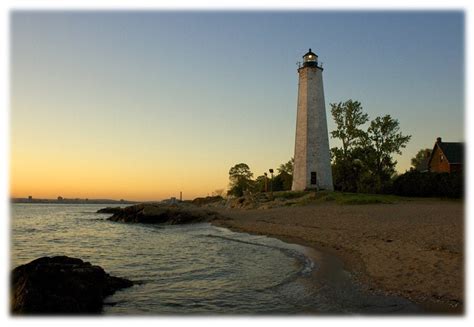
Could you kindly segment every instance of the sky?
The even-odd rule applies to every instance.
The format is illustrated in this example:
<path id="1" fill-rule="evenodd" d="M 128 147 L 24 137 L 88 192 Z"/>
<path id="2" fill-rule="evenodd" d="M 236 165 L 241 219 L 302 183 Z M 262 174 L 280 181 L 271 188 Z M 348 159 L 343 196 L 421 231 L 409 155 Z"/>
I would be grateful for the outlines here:
<path id="1" fill-rule="evenodd" d="M 464 100 L 465 94 L 464 15 L 462 11 L 227 11 L 49 11 L 13 11 L 11 18 L 10 192 L 13 197 L 55 198 L 59 196 L 68 197 L 155 200 L 177 196 L 182 190 L 184 199 L 205 196 L 228 186 L 228 170 L 235 164 L 243 162 L 249 165 L 255 177 L 287 161 L 293 156 L 296 119 L 297 79 L 297 63 L 309 47 L 318 54 L 324 68 L 323 76 L 329 131 L 335 130 L 328 104 L 352 99 L 360 101 L 371 119 L 388 114 L 399 120 L 402 132 L 413 136 L 401 156 L 395 156 L 398 171 L 402 173 L 410 167 L 410 160 L 421 148 L 431 148 L 438 136 L 450 142 L 464 141 Z M 330 138 L 330 148 L 339 144 Z"/>

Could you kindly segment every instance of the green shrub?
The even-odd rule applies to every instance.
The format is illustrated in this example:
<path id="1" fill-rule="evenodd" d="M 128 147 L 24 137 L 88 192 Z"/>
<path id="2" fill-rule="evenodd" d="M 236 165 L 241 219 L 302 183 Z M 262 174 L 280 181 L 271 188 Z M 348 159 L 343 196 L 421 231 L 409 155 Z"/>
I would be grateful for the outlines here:
<path id="1" fill-rule="evenodd" d="M 209 196 L 205 197 L 199 197 L 192 200 L 191 203 L 199 206 L 200 205 L 204 205 L 213 203 L 218 202 L 224 200 L 223 197 L 219 196 Z"/>
<path id="2" fill-rule="evenodd" d="M 411 170 L 397 177 L 394 181 L 392 187 L 392 193 L 403 196 L 422 197 L 436 197 L 459 198 L 463 198 L 464 188 L 464 181 L 462 173 L 444 173 L 420 172 L 415 170 Z"/>
<path id="3" fill-rule="evenodd" d="M 308 191 L 283 191 L 281 192 L 274 192 L 274 198 L 290 199 L 294 199 L 299 198 L 312 192 Z"/>

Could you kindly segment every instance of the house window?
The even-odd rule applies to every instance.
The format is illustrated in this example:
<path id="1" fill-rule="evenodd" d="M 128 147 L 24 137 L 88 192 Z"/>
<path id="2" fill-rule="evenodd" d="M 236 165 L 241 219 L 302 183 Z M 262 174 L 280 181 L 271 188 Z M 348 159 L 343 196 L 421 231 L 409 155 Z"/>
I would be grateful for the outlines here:
<path id="1" fill-rule="evenodd" d="M 444 158 L 444 156 L 442 155 L 440 155 L 440 161 L 443 162 Z"/>
<path id="2" fill-rule="evenodd" d="M 316 172 L 311 172 L 311 185 L 316 185 Z"/>

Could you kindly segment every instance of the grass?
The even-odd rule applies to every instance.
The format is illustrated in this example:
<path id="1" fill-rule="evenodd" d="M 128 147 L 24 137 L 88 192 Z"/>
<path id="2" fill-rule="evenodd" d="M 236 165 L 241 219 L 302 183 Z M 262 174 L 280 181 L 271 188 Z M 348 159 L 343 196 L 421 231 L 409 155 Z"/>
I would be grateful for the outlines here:
<path id="1" fill-rule="evenodd" d="M 279 198 L 287 200 L 295 199 L 300 198 L 308 194 L 314 193 L 310 191 L 280 191 L 278 192 L 274 192 L 273 196 L 274 196 L 275 199 Z"/>
<path id="2" fill-rule="evenodd" d="M 327 191 L 279 191 L 273 193 L 274 200 L 276 200 L 281 203 L 281 205 L 290 207 L 307 205 L 313 203 L 321 203 L 332 202 L 339 205 L 355 205 L 378 204 L 392 204 L 414 200 L 415 198 L 396 196 L 397 195 L 374 194 L 353 193 L 334 191 L 335 192 Z M 262 205 L 263 203 L 272 202 L 270 199 L 270 193 L 261 193 L 260 196 L 254 199 L 258 205 Z M 241 203 L 245 201 L 244 197 L 236 199 Z"/>
<path id="3" fill-rule="evenodd" d="M 391 204 L 409 200 L 409 198 L 392 195 L 374 194 L 367 194 L 357 193 L 321 191 L 316 192 L 312 191 L 282 191 L 278 192 L 274 192 L 274 198 L 289 201 L 284 204 L 287 206 L 296 206 L 305 205 L 311 203 L 317 203 L 332 202 L 343 205 L 353 205 L 376 204 Z"/>
<path id="4" fill-rule="evenodd" d="M 396 203 L 402 201 L 407 201 L 408 198 L 401 197 L 393 195 L 373 194 L 352 193 L 340 192 L 332 192 L 323 191 L 315 193 L 315 202 L 329 202 L 334 201 L 339 204 L 353 205 L 376 204 L 391 204 Z"/>

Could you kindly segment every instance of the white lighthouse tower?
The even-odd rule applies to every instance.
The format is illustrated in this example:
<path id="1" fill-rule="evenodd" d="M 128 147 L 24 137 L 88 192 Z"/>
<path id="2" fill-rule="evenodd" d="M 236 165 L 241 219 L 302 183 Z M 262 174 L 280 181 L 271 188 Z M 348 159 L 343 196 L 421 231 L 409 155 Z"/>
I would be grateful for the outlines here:
<path id="1" fill-rule="evenodd" d="M 318 62 L 318 56 L 310 50 L 303 57 L 303 62 L 302 66 L 298 68 L 299 79 L 295 144 L 293 177 L 292 190 L 296 191 L 301 190 L 316 189 L 333 190 L 333 183 L 331 167 L 326 114 L 322 75 L 323 69 Z"/>

